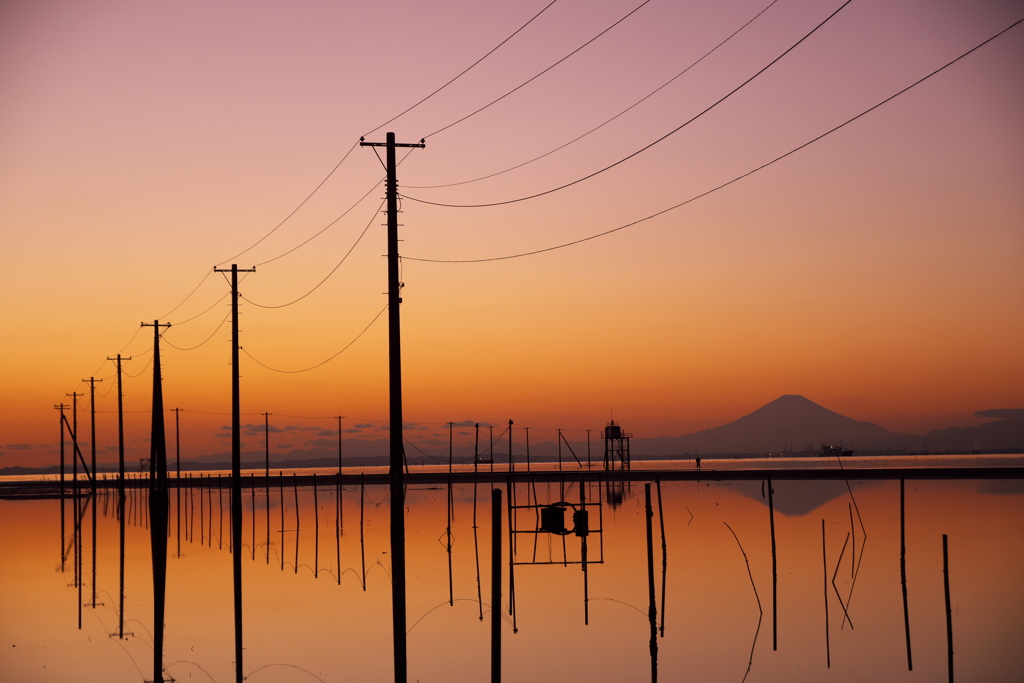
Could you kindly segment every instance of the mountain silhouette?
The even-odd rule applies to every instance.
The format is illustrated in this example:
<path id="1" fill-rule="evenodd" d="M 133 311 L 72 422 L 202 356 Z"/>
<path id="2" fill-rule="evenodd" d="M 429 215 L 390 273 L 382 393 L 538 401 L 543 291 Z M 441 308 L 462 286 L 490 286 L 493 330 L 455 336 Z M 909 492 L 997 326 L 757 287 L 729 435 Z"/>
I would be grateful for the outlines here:
<path id="1" fill-rule="evenodd" d="M 751 413 L 727 424 L 675 438 L 653 439 L 642 445 L 643 452 L 708 453 L 779 453 L 785 451 L 805 452 L 809 447 L 814 451 L 820 449 L 822 444 L 843 445 L 846 449 L 857 450 L 878 444 L 905 442 L 911 437 L 890 431 L 873 423 L 851 419 L 828 409 L 800 395 L 783 395 Z"/>

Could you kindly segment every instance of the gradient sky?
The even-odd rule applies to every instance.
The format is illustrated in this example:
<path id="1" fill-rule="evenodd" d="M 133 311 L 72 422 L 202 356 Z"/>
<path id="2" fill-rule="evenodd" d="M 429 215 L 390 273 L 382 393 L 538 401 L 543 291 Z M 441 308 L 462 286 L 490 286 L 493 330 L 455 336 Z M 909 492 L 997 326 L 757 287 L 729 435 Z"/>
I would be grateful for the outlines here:
<path id="1" fill-rule="evenodd" d="M 387 328 L 385 315 L 345 352 L 313 371 L 280 373 L 312 367 L 352 342 L 387 302 L 381 166 L 371 149 L 357 147 L 302 208 L 261 242 L 317 186 L 360 137 L 427 142 L 399 167 L 399 186 L 408 196 L 452 205 L 498 202 L 549 190 L 616 162 L 693 118 L 781 54 L 843 3 L 780 0 L 691 70 L 605 127 L 540 161 L 479 182 L 436 188 L 505 170 L 564 144 L 623 111 L 695 62 L 769 5 L 770 0 L 705 3 L 652 0 L 585 49 L 481 113 L 433 135 L 545 69 L 628 13 L 641 2 L 560 0 L 487 59 L 422 105 L 378 129 L 484 55 L 544 7 L 547 2 L 178 2 L 14 0 L 0 7 L 0 268 L 3 320 L 0 465 L 54 463 L 58 437 L 56 404 L 97 376 L 98 443 L 107 461 L 117 444 L 112 354 L 126 355 L 125 399 L 130 447 L 146 455 L 152 334 L 140 321 L 170 321 L 163 349 L 166 406 L 181 408 L 187 454 L 226 450 L 230 407 L 228 284 L 212 267 L 258 267 L 242 284 L 243 423 L 262 424 L 261 411 L 283 432 L 274 448 L 307 447 L 330 436 L 340 414 L 353 435 L 381 435 L 387 419 Z M 1024 407 L 1024 78 L 1024 24 L 887 104 L 768 168 L 659 217 L 582 244 L 533 256 L 480 263 L 422 262 L 492 258 L 543 249 L 611 230 L 693 198 L 769 162 L 866 110 L 1023 18 L 1020 2 L 854 0 L 802 44 L 725 101 L 652 148 L 590 180 L 539 198 L 490 208 L 446 208 L 405 200 L 401 209 L 405 415 L 425 439 L 451 420 L 531 426 L 546 440 L 554 430 L 599 430 L 612 414 L 637 436 L 679 435 L 734 420 L 782 394 L 797 393 L 848 416 L 909 433 L 976 423 L 975 410 Z M 320 283 L 351 249 L 345 263 L 312 294 L 282 309 Z M 303 247 L 285 255 L 353 206 L 352 211 Z"/>

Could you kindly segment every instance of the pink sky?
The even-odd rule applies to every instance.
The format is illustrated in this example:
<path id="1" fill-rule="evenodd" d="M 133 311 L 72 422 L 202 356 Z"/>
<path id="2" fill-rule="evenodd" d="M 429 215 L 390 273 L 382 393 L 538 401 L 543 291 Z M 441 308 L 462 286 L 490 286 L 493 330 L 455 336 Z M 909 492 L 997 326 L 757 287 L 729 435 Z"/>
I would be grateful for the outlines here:
<path id="1" fill-rule="evenodd" d="M 208 276 L 215 265 L 258 266 L 243 286 L 242 346 L 253 358 L 284 371 L 313 367 L 352 341 L 385 305 L 384 233 L 377 216 L 383 171 L 371 150 L 357 148 L 306 205 L 270 237 L 244 252 L 296 208 L 363 133 L 374 141 L 393 129 L 401 141 L 428 140 L 399 169 L 400 186 L 412 197 L 453 204 L 489 203 L 535 194 L 580 178 L 644 147 L 706 108 L 773 60 L 842 4 L 781 0 L 693 69 L 606 127 L 541 161 L 481 182 L 436 189 L 416 189 L 495 173 L 543 154 L 616 115 L 694 62 L 767 6 L 770 0 L 703 4 L 652 0 L 604 36 L 537 80 L 465 122 L 430 136 L 533 76 L 624 16 L 637 2 L 560 0 L 477 68 L 383 130 L 374 129 L 447 81 L 521 26 L 547 3 L 56 2 L 6 2 L 0 10 L 0 264 L 4 320 L 0 465 L 52 463 L 58 439 L 55 405 L 90 376 L 101 377 L 97 442 L 116 445 L 112 354 L 132 355 L 124 390 L 132 448 L 146 449 L 150 333 L 136 334 L 140 321 L 167 320 L 169 345 L 164 351 L 165 404 L 190 411 L 190 441 L 196 453 L 223 449 L 214 435 L 230 412 L 230 336 L 224 278 Z M 451 419 L 573 430 L 600 429 L 612 413 L 637 436 L 678 435 L 728 422 L 783 394 L 797 393 L 851 417 L 907 433 L 974 423 L 977 409 L 1024 407 L 1024 194 L 1023 26 L 1018 26 L 950 68 L 847 127 L 761 172 L 650 221 L 583 244 L 530 257 L 474 264 L 403 262 L 405 417 L 438 430 Z M 673 206 L 756 168 L 871 107 L 1024 17 L 1019 2 L 855 0 L 800 46 L 726 101 L 652 149 L 588 181 L 534 200 L 492 208 L 456 209 L 403 201 L 402 256 L 446 260 L 490 258 L 538 250 L 603 232 Z M 385 318 L 347 351 L 316 370 L 295 374 L 271 372 L 242 356 L 244 422 L 272 411 L 279 426 L 331 428 L 333 415 L 354 416 L 353 422 L 387 421 Z M 352 206 L 368 190 L 369 197 L 311 243 L 277 260 Z M 298 303 L 274 310 L 312 290 L 352 247 L 352 254 L 325 284 Z"/>

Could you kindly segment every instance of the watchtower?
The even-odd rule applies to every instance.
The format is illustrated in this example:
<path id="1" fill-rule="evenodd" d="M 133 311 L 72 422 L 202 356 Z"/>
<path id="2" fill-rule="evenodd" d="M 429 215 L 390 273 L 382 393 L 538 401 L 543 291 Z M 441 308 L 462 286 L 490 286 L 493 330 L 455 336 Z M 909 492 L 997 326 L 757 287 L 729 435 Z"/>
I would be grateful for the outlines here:
<path id="1" fill-rule="evenodd" d="M 630 469 L 629 439 L 634 435 L 622 431 L 621 426 L 616 424 L 612 419 L 604 429 L 605 450 L 604 459 L 604 470 L 613 470 L 617 469 L 626 470 Z"/>

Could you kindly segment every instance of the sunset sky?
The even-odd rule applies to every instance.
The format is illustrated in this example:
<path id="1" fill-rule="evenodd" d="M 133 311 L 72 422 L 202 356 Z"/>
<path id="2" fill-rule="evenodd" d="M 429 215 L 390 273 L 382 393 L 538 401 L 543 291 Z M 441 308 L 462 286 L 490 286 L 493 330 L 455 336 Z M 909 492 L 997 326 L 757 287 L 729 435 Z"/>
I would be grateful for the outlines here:
<path id="1" fill-rule="evenodd" d="M 3 317 L 0 466 L 52 464 L 58 456 L 58 405 L 96 376 L 100 460 L 117 459 L 113 355 L 127 355 L 124 394 L 130 458 L 147 455 L 153 333 L 139 322 L 171 322 L 162 346 L 166 407 L 181 407 L 184 455 L 228 451 L 231 396 L 228 282 L 213 267 L 257 268 L 241 284 L 242 422 L 263 425 L 262 412 L 272 412 L 276 450 L 328 445 L 343 414 L 347 437 L 381 438 L 387 421 L 387 330 L 386 283 L 382 164 L 358 139 L 380 141 L 392 130 L 401 142 L 427 141 L 401 163 L 405 412 L 411 441 L 446 434 L 448 421 L 532 427 L 537 441 L 601 428 L 612 415 L 636 436 L 676 436 L 732 421 L 783 394 L 799 394 L 847 416 L 910 433 L 978 423 L 975 410 L 1024 407 L 1024 24 L 1016 27 L 878 109 L 766 168 L 704 196 L 854 118 L 1024 18 L 1022 3 L 968 0 L 854 0 L 777 62 L 743 85 L 827 18 L 842 2 L 735 0 L 715 2 L 580 0 L 415 2 L 11 0 L 0 6 L 0 277 Z M 435 206 L 493 204 L 547 192 L 619 162 L 678 128 L 659 143 L 592 178 L 530 200 L 477 209 Z M 654 218 L 580 244 L 517 258 L 461 263 L 537 252 L 612 230 L 683 204 Z M 395 120 L 541 13 L 465 75 Z M 523 84 L 622 19 L 621 23 L 531 82 Z M 263 449 L 262 431 L 244 440 L 247 450 Z M 87 436 L 87 395 L 78 404 Z"/>

